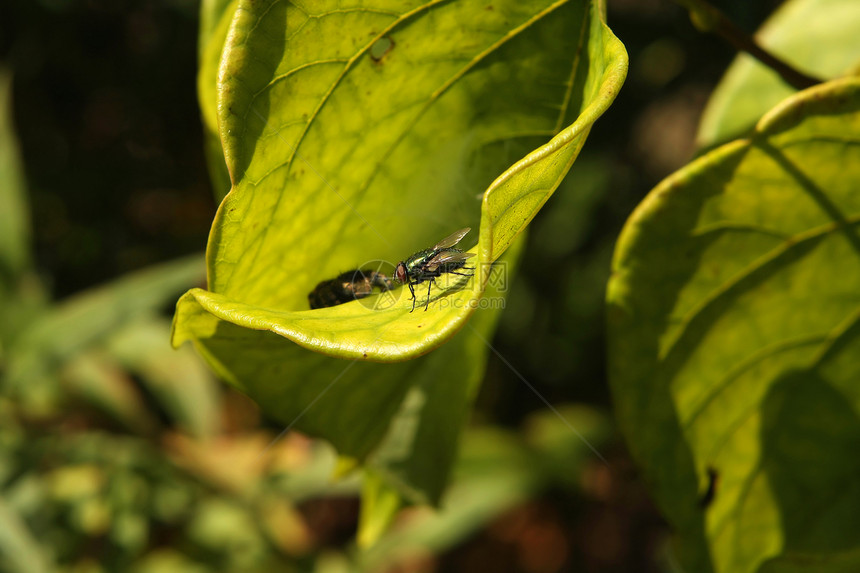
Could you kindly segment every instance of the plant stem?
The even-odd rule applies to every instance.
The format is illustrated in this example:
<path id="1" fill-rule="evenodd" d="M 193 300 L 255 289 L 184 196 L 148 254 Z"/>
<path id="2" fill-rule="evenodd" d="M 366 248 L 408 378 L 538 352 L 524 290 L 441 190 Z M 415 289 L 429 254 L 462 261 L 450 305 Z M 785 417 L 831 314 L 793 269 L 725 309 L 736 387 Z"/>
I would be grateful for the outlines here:
<path id="1" fill-rule="evenodd" d="M 798 90 L 806 89 L 822 82 L 823 80 L 803 73 L 759 45 L 752 36 L 743 31 L 730 20 L 719 10 L 704 0 L 674 0 L 679 4 L 686 8 L 694 25 L 701 31 L 717 34 L 738 50 L 747 53 L 779 74 L 784 81 Z"/>

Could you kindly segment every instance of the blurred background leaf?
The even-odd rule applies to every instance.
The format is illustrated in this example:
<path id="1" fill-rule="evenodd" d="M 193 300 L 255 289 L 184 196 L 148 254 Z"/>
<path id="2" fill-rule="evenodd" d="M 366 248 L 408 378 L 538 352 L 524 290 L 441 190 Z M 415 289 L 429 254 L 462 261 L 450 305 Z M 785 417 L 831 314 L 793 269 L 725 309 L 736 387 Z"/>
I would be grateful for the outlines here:
<path id="1" fill-rule="evenodd" d="M 60 366 L 90 346 L 103 340 L 134 320 L 163 308 L 183 288 L 203 279 L 203 262 L 199 254 L 191 257 L 130 274 L 114 282 L 80 294 L 44 312 L 30 322 L 10 346 L 4 385 L 7 391 L 17 395 L 35 410 L 50 409 L 51 396 L 54 392 L 50 384 Z"/>
<path id="2" fill-rule="evenodd" d="M 613 246 L 626 217 L 654 185 L 693 156 L 699 113 L 734 53 L 717 39 L 695 32 L 686 13 L 669 2 L 608 0 L 609 21 L 632 57 L 627 85 L 592 133 L 573 170 L 534 221 L 495 336 L 471 421 L 478 433 L 499 434 L 511 445 L 509 463 L 487 464 L 493 495 L 456 535 L 439 535 L 431 545 L 415 537 L 412 555 L 397 562 L 401 571 L 471 571 L 491 562 L 499 573 L 563 570 L 613 572 L 678 570 L 666 541 L 669 529 L 649 500 L 645 485 L 617 437 L 594 441 L 609 467 L 592 455 L 576 470 L 583 450 L 572 443 L 543 449 L 533 445 L 532 433 L 545 434 L 531 418 L 556 417 L 523 381 L 527 381 L 586 436 L 590 419 L 560 405 L 583 402 L 604 423 L 609 404 L 604 353 L 603 295 Z M 217 433 L 204 442 L 189 434 L 195 422 L 182 419 L 180 401 L 149 390 L 165 387 L 136 362 L 111 353 L 111 334 L 51 365 L 53 381 L 45 386 L 29 379 L 26 389 L 53 388 L 47 416 L 36 416 L 3 387 L 0 406 L 0 496 L 38 546 L 39 558 L 63 571 L 228 571 L 257 559 L 246 571 L 351 571 L 357 567 L 354 546 L 358 515 L 358 475 L 332 483 L 333 450 L 293 432 L 267 450 L 284 425 L 267 419 L 248 399 L 211 379 L 210 386 L 219 397 Z M 206 240 L 221 189 L 207 167 L 195 81 L 203 66 L 206 35 L 217 28 L 217 16 L 226 4 L 181 0 L 77 3 L 40 0 L 0 4 L 0 59 L 14 71 L 13 108 L 29 203 L 32 265 L 15 296 L 0 303 L 22 318 L 0 322 L 5 342 L 0 376 L 6 375 L 9 345 L 43 308 L 137 270 L 198 252 Z M 224 501 L 235 523 L 253 523 L 257 541 L 223 545 L 219 530 L 190 532 L 191 519 L 209 500 Z M 754 30 L 781 2 L 720 1 L 722 9 L 746 30 Z M 120 330 L 156 332 L 159 320 L 146 311 Z M 475 441 L 489 459 L 506 449 L 486 439 Z M 849 563 L 847 554 L 804 563 Z M 529 478 L 531 471 L 545 476 L 545 464 L 558 479 Z M 525 494 L 503 484 L 532 484 Z M 466 431 L 464 449 L 472 451 L 471 430 Z M 787 557 L 773 567 L 798 566 Z M 396 518 L 394 534 L 409 525 Z M 24 296 L 35 302 L 31 312 L 24 307 Z M 149 532 L 145 547 L 140 545 L 140 531 Z M 4 560 L 1 570 L 16 570 Z"/>
<path id="3" fill-rule="evenodd" d="M 2 174 L 0 201 L 0 255 L 0 261 L 4 286 L 27 269 L 31 264 L 29 216 L 23 170 L 12 118 L 12 79 L 10 71 L 0 67 L 0 126 L 0 174 Z"/>
<path id="4" fill-rule="evenodd" d="M 44 293 L 33 269 L 29 206 L 22 163 L 12 115 L 12 75 L 7 68 L 0 66 L 0 366 L 4 364 L 6 347 L 28 320 L 38 312 L 44 302 Z"/>
<path id="5" fill-rule="evenodd" d="M 755 34 L 759 43 L 800 70 L 812 72 L 823 78 L 831 79 L 846 75 L 856 75 L 860 68 L 860 37 L 856 32 L 860 25 L 860 3 L 849 0 L 789 0 Z M 700 146 L 709 147 L 743 135 L 750 130 L 766 112 L 795 91 L 774 72 L 747 54 L 739 54 L 710 98 L 701 121 L 697 138 Z"/>

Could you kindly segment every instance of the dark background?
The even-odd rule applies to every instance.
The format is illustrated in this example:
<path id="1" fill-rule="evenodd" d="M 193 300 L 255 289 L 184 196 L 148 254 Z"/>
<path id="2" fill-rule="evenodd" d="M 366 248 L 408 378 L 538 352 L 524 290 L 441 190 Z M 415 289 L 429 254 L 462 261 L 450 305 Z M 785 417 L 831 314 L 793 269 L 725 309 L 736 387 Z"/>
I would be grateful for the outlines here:
<path id="1" fill-rule="evenodd" d="M 215 206 L 204 158 L 196 87 L 198 4 L 192 0 L 130 1 L 17 0 L 0 6 L 0 63 L 14 72 L 14 116 L 28 180 L 37 267 L 57 300 L 139 268 L 204 249 Z M 532 224 L 527 250 L 493 344 L 512 366 L 553 404 L 583 402 L 608 411 L 611 407 L 606 375 L 602 301 L 614 242 L 627 216 L 654 185 L 693 156 L 696 124 L 708 96 L 734 55 L 727 45 L 694 29 L 684 11 L 668 0 L 609 0 L 608 22 L 631 56 L 629 76 L 616 102 L 596 125 L 568 180 Z M 667 531 L 649 502 L 620 441 L 607 455 L 614 469 L 606 495 L 585 500 L 554 491 L 514 512 L 445 557 L 440 570 L 469 571 L 471 562 L 496 563 L 495 571 L 516 571 L 516 543 L 492 532 L 516 525 L 554 531 L 571 541 L 568 565 L 603 571 L 652 570 L 656 540 Z M 505 364 L 491 354 L 475 417 L 512 428 L 544 405 Z M 749 2 L 716 2 L 744 30 L 753 31 L 780 2 Z"/>

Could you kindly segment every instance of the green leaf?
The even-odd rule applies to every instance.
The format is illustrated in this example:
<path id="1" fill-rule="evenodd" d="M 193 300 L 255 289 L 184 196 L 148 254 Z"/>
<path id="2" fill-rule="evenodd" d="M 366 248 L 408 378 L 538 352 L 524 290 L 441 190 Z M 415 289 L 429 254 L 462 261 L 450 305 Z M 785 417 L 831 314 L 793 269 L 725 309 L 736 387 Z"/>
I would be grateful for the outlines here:
<path id="1" fill-rule="evenodd" d="M 408 363 L 409 376 L 394 383 L 406 392 L 399 409 L 390 421 L 386 435 L 368 460 L 369 464 L 412 501 L 438 503 L 447 480 L 448 472 L 456 457 L 456 447 L 460 432 L 468 417 L 469 409 L 483 375 L 489 343 L 487 338 L 489 333 L 494 331 L 499 315 L 498 309 L 487 308 L 477 311 L 462 332 L 458 333 L 452 341 L 430 355 Z M 498 263 L 509 273 L 513 273 L 524 241 L 518 240 Z M 505 301 L 503 284 L 494 281 L 488 287 L 484 300 L 499 304 Z M 409 379 L 410 385 L 404 389 L 404 379 Z"/>
<path id="2" fill-rule="evenodd" d="M 30 243 L 30 215 L 27 203 L 24 174 L 13 123 L 12 108 L 12 75 L 4 68 L 0 68 L 0 279 L 4 283 L 17 276 L 29 267 L 31 262 Z"/>
<path id="3" fill-rule="evenodd" d="M 369 470 L 365 474 L 362 486 L 361 507 L 358 530 L 356 540 L 359 547 L 364 548 L 371 547 L 387 529 L 402 504 L 402 498 L 397 490 L 390 486 L 374 472 Z"/>
<path id="4" fill-rule="evenodd" d="M 788 556 L 810 560 L 859 549 L 860 537 L 860 455 L 860 257 L 860 80 L 828 82 L 789 99 L 760 121 L 750 139 L 734 141 L 700 158 L 656 187 L 629 219 L 619 239 L 608 290 L 611 381 L 619 422 L 681 544 L 682 560 L 691 571 L 755 571 L 767 559 Z"/>
<path id="5" fill-rule="evenodd" d="M 369 315 L 362 305 L 345 305 L 300 315 L 315 284 L 374 256 L 396 262 L 465 224 L 477 222 L 479 204 L 475 197 L 510 160 L 518 139 L 552 135 L 573 112 L 578 120 L 498 178 L 483 198 L 478 265 L 496 260 L 557 185 L 577 153 L 591 124 L 610 102 L 622 81 L 626 62 L 623 49 L 597 18 L 590 18 L 587 4 L 493 7 L 463 2 L 399 15 L 386 8 L 325 12 L 309 16 L 291 4 L 258 2 L 238 8 L 221 66 L 219 126 L 234 184 L 215 221 L 208 251 L 210 292 L 193 290 L 180 305 L 196 305 L 221 319 L 252 328 L 265 327 L 331 356 L 396 361 L 410 358 L 439 346 L 473 310 L 464 303 L 478 299 L 486 281 L 480 280 L 452 295 L 449 313 L 435 313 L 433 336 L 415 330 L 429 315 L 407 315 L 412 304 L 404 297 L 391 308 Z M 386 54 L 375 60 L 370 52 L 377 39 L 393 39 Z M 451 26 L 458 34 L 440 43 L 442 26 Z M 577 42 L 588 42 L 588 60 L 576 53 Z M 551 33 L 567 39 L 550 45 L 542 41 Z M 195 334 L 179 327 L 177 343 Z M 321 338 L 313 334 L 339 331 L 342 336 Z M 356 319 L 369 326 L 356 332 Z"/>
<path id="6" fill-rule="evenodd" d="M 538 411 L 526 420 L 524 432 L 515 433 L 490 427 L 470 428 L 464 432 L 462 453 L 458 459 L 450 487 L 439 509 L 420 508 L 414 509 L 381 537 L 375 545 L 357 553 L 355 570 L 369 572 L 397 568 L 429 554 L 439 554 L 459 544 L 513 507 L 526 501 L 536 493 L 561 484 L 577 490 L 582 482 L 583 471 L 589 460 L 597 464 L 587 443 L 596 443 L 599 449 L 609 435 L 609 420 L 597 412 L 578 405 L 560 405 L 557 409 Z"/>
<path id="7" fill-rule="evenodd" d="M 129 374 L 121 368 L 117 361 L 102 351 L 95 350 L 90 352 L 83 352 L 73 358 L 63 370 L 62 377 L 65 383 L 77 394 L 107 413 L 127 428 L 138 434 L 152 434 L 157 427 L 157 422 L 146 406 L 144 398 Z"/>
<path id="8" fill-rule="evenodd" d="M 181 551 L 167 548 L 162 548 L 149 552 L 133 563 L 130 569 L 130 573 L 210 573 L 211 567 L 194 561 Z"/>
<path id="9" fill-rule="evenodd" d="M 107 342 L 108 351 L 120 360 L 123 366 L 138 376 L 142 384 L 158 399 L 179 425 L 192 435 L 202 439 L 213 437 L 220 426 L 220 393 L 210 372 L 190 348 L 175 350 L 168 344 L 169 327 L 161 318 L 145 317 L 116 330 Z"/>
<path id="10" fill-rule="evenodd" d="M 204 132 L 204 149 L 216 199 L 220 202 L 230 189 L 230 180 L 227 171 L 218 131 L 216 83 L 223 49 L 234 13 L 238 4 L 238 0 L 202 0 L 200 11 L 200 29 L 198 41 L 198 56 L 200 63 L 197 80 L 198 98 L 200 103 Z"/>
<path id="11" fill-rule="evenodd" d="M 517 504 L 524 501 L 540 487 L 543 477 L 537 469 L 541 467 L 536 456 L 524 446 L 512 433 L 486 428 L 468 431 L 464 434 L 463 455 L 442 508 L 436 509 L 420 508 L 396 527 L 391 529 L 372 547 L 358 554 L 355 570 L 371 572 L 383 570 L 399 563 L 408 563 L 414 558 L 441 552 L 459 543 L 496 517 Z"/>
<path id="12" fill-rule="evenodd" d="M 854 0 L 789 0 L 764 25 L 755 36 L 759 43 L 798 69 L 819 77 L 832 78 L 856 71 L 860 64 L 860 4 Z M 702 119 L 697 137 L 700 146 L 710 146 L 741 135 L 752 128 L 762 115 L 779 102 L 795 92 L 776 73 L 747 54 L 739 54 L 710 98 Z"/>
<path id="13" fill-rule="evenodd" d="M 0 366 L 3 360 L 4 346 L 16 337 L 23 325 L 40 311 L 46 298 L 43 289 L 32 268 L 30 216 L 27 198 L 24 171 L 13 123 L 12 104 L 12 76 L 5 68 L 0 67 Z"/>
<path id="14" fill-rule="evenodd" d="M 283 2 L 239 2 L 221 59 L 217 98 L 218 128 L 234 186 L 218 210 L 208 245 L 209 290 L 193 289 L 179 301 L 174 324 L 174 345 L 190 339 L 220 375 L 262 404 L 270 414 L 301 430 L 331 440 L 342 454 L 363 460 L 382 438 L 408 392 L 413 396 L 412 411 L 449 409 L 453 420 L 462 420 L 481 373 L 494 318 L 466 326 L 484 294 L 496 263 L 552 193 L 576 157 L 592 124 L 612 102 L 626 74 L 626 54 L 591 2 L 366 2 L 346 10 L 331 2 L 314 3 L 311 9 Z M 317 283 L 373 259 L 395 263 L 466 225 L 478 229 L 463 242 L 477 239 L 476 277 L 465 285 L 431 291 L 432 309 L 411 311 L 408 289 L 397 289 L 388 308 L 368 309 L 379 297 L 309 312 L 307 296 Z M 444 463 L 425 475 L 412 468 L 400 483 L 413 499 L 436 499 L 447 470 Z M 423 455 L 423 465 L 450 458 L 451 439 L 445 438 Z M 420 427 L 441 427 L 428 417 Z M 445 429 L 456 439 L 460 425 Z M 428 295 L 418 286 L 418 304 Z"/>
<path id="15" fill-rule="evenodd" d="M 203 262 L 198 254 L 133 273 L 115 281 L 70 297 L 29 324 L 9 349 L 9 365 L 4 382 L 6 389 L 41 407 L 49 405 L 53 391 L 49 382 L 58 369 L 80 352 L 89 346 L 105 340 L 120 327 L 143 316 L 160 310 L 176 293 L 201 280 L 203 273 Z"/>
<path id="16" fill-rule="evenodd" d="M 50 552 L 38 542 L 35 535 L 30 531 L 21 515 L 7 502 L 4 495 L 0 500 L 0 563 L 4 570 L 39 573 L 53 571 L 54 569 Z"/>
<path id="17" fill-rule="evenodd" d="M 107 334 L 103 343 L 73 356 L 63 373 L 64 382 L 93 404 L 101 408 L 131 430 L 141 434 L 151 434 L 157 429 L 157 422 L 152 416 L 138 387 L 142 386 L 159 401 L 174 423 L 191 435 L 201 439 L 211 438 L 220 426 L 220 411 L 218 386 L 211 374 L 191 348 L 173 350 L 168 342 L 169 325 L 161 317 L 145 314 L 136 320 L 120 325 Z"/>
<path id="18" fill-rule="evenodd" d="M 837 553 L 818 556 L 798 555 L 791 555 L 767 562 L 761 569 L 761 573 L 805 573 L 811 571 L 818 573 L 854 573 L 860 569 L 860 548 L 855 550 L 842 553 Z"/>

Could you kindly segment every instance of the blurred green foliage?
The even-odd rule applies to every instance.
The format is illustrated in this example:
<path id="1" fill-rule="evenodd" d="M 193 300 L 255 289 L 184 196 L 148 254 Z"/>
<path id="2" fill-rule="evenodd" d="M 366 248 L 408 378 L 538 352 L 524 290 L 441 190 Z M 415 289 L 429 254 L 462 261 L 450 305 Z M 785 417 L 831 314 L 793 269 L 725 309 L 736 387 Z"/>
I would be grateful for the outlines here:
<path id="1" fill-rule="evenodd" d="M 494 343 L 503 359 L 491 354 L 475 417 L 475 429 L 467 431 L 445 511 L 409 508 L 371 551 L 355 550 L 357 477 L 331 481 L 335 454 L 326 446 L 292 434 L 268 447 L 281 428 L 266 421 L 252 403 L 213 380 L 193 353 L 168 349 L 166 315 L 176 294 L 202 280 L 193 258 L 161 268 L 161 280 L 125 274 L 200 250 L 215 212 L 195 91 L 198 4 L 185 0 L 131 2 L 39 0 L 0 4 L 0 59 L 13 70 L 0 83 L 4 113 L 0 127 L 0 493 L 0 571 L 375 571 L 398 568 L 404 571 L 658 571 L 672 568 L 664 553 L 666 530 L 601 411 L 609 406 L 604 357 L 603 294 L 613 245 L 625 219 L 650 188 L 693 156 L 697 114 L 733 53 L 716 39 L 697 34 L 682 11 L 668 3 L 609 1 L 609 23 L 631 54 L 630 76 L 617 101 L 596 126 L 572 173 L 536 219 Z M 520 379 L 521 374 L 554 405 L 584 401 L 592 406 L 557 407 L 611 462 L 603 466 Z M 741 27 L 752 31 L 779 2 L 719 2 Z M 135 308 L 122 308 L 102 301 L 125 289 L 145 288 Z M 8 115 L 11 76 L 15 118 Z"/>
<path id="2" fill-rule="evenodd" d="M 205 280 L 202 256 L 194 255 L 147 268 L 51 303 L 35 269 L 28 227 L 28 195 L 10 114 L 11 83 L 5 73 L 0 84 L 0 160 L 5 178 L 0 197 L 9 224 L 1 251 L 3 296 L 0 365 L 0 570 L 31 573 L 59 571 L 207 572 L 212 571 L 376 571 L 451 548 L 498 515 L 554 484 L 574 492 L 582 486 L 576 478 L 589 458 L 585 444 L 552 412 L 533 417 L 524 435 L 498 429 L 480 429 L 466 435 L 456 479 L 441 510 L 412 512 L 400 518 L 368 553 L 357 551 L 348 542 L 356 527 L 357 474 L 332 480 L 336 460 L 332 448 L 293 433 L 279 440 L 271 430 L 259 430 L 260 414 L 253 404 L 215 380 L 189 347 L 174 351 L 169 344 L 169 324 L 163 313 L 180 292 Z M 600 445 L 610 434 L 606 419 L 588 408 L 574 407 L 563 413 L 590 440 Z"/>

